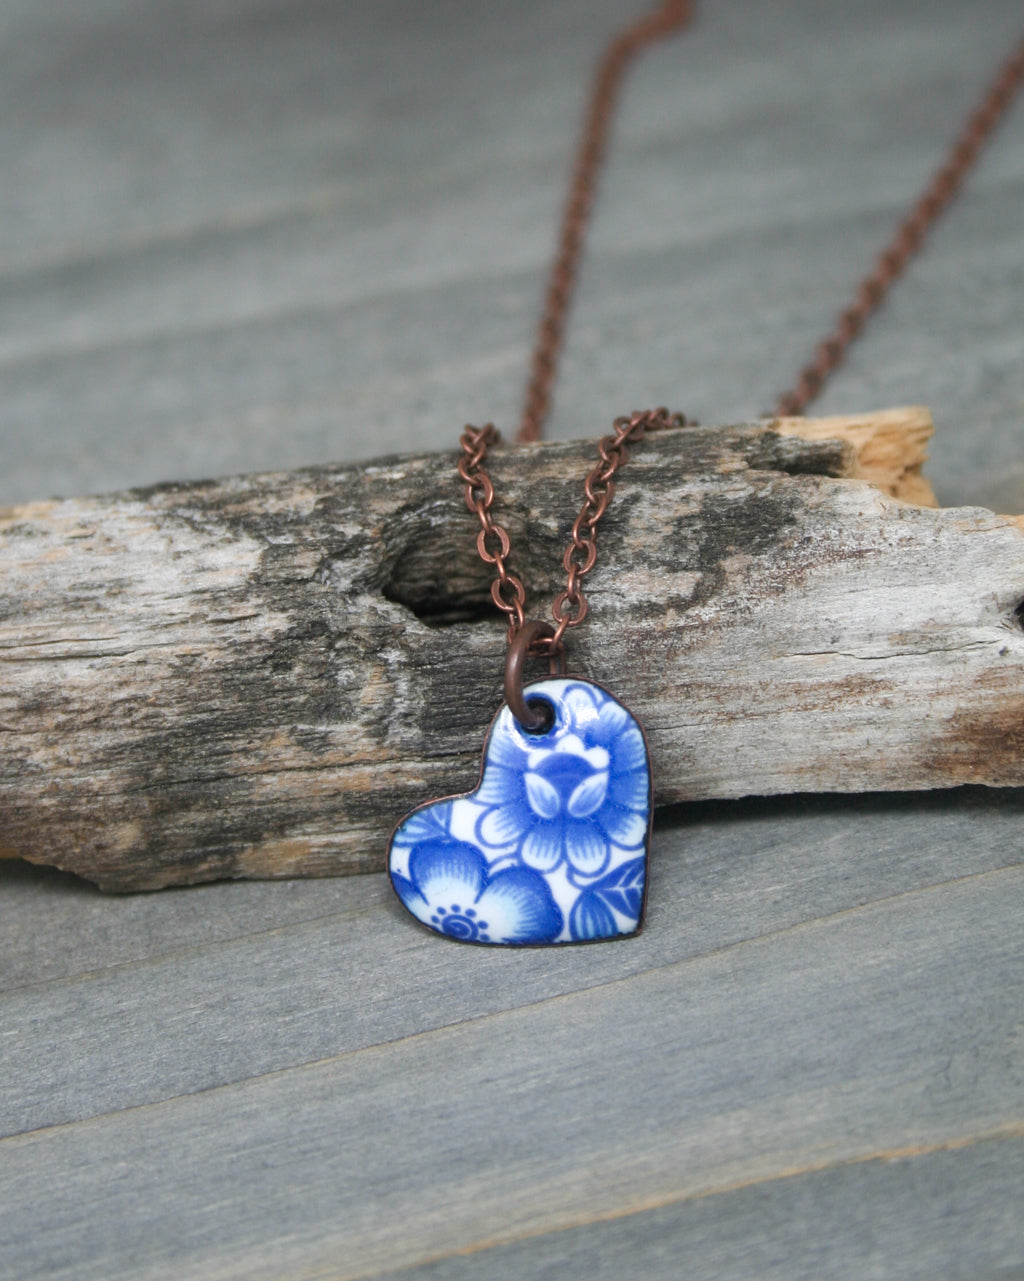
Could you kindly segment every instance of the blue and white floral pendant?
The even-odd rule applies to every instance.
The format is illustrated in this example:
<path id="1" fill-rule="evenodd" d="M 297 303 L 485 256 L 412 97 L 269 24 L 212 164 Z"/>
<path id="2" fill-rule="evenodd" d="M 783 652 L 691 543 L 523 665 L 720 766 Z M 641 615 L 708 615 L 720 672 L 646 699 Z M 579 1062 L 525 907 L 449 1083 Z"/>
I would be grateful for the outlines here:
<path id="1" fill-rule="evenodd" d="M 634 716 L 602 688 L 582 679 L 559 677 L 535 683 L 524 690 L 529 703 L 548 702 L 554 715 L 548 728 L 537 733 L 525 732 L 505 705 L 496 716 L 485 743 L 481 779 L 474 792 L 425 804 L 408 815 L 393 832 L 387 856 L 391 882 L 407 910 L 427 927 L 450 938 L 483 944 L 547 945 L 624 937 L 640 930 L 645 902 L 651 810 L 651 776 L 645 736 Z"/>

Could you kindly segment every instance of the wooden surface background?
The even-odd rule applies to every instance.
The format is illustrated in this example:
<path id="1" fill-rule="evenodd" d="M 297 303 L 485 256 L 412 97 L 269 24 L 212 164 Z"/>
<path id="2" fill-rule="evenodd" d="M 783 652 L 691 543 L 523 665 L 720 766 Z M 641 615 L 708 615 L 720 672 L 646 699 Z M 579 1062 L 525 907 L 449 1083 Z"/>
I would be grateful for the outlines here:
<path id="1" fill-rule="evenodd" d="M 207 887 L 111 899 L 65 876 L 0 861 L 0 1274 L 5 1278 L 780 1278 L 1020 1278 L 1024 1273 L 1024 873 L 1020 851 L 1021 792 L 965 790 L 946 794 L 708 803 L 662 813 L 655 831 L 649 925 L 638 940 L 592 948 L 507 954 L 445 945 L 413 928 L 378 876 Z M 0 502 L 442 446 L 468 417 L 512 422 L 586 73 L 604 36 L 637 9 L 625 0 L 452 2 L 5 0 L 0 5 Z M 1022 22 L 1019 0 L 866 0 L 859 4 L 706 0 L 693 34 L 652 54 L 631 81 L 560 386 L 553 435 L 588 436 L 630 405 L 667 401 L 708 422 L 741 419 L 769 405 L 918 185 Z M 823 414 L 926 400 L 938 420 L 931 473 L 942 501 L 1024 513 L 1024 116 L 1018 107 L 970 189 L 821 403 Z"/>

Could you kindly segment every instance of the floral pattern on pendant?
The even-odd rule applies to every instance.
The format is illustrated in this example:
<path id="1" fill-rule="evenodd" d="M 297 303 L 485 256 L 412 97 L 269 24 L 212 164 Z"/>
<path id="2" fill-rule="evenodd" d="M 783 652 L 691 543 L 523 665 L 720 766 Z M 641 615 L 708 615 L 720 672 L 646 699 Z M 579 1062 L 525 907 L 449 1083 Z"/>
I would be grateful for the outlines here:
<path id="1" fill-rule="evenodd" d="M 548 730 L 533 734 L 522 729 L 505 706 L 492 724 L 486 743 L 479 787 L 466 795 L 432 802 L 413 811 L 394 831 L 387 855 L 391 880 L 403 904 L 422 923 L 440 934 L 469 942 L 516 945 L 562 943 L 628 936 L 641 927 L 645 893 L 651 805 L 651 780 L 646 741 L 634 716 L 602 688 L 579 678 L 553 678 L 527 687 L 526 696 L 549 703 L 554 717 Z"/>

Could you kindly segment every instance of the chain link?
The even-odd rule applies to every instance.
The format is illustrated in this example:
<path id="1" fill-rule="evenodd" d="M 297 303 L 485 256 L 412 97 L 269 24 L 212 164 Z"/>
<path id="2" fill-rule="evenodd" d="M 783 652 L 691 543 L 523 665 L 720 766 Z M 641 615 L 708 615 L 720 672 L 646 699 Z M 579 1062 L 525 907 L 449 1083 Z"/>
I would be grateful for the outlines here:
<path id="1" fill-rule="evenodd" d="M 517 441 L 539 440 L 548 411 L 569 307 L 619 90 L 630 61 L 645 47 L 684 28 L 692 16 L 692 0 L 663 0 L 659 6 L 612 39 L 600 63 L 589 102 L 539 326 Z M 777 400 L 776 416 L 800 415 L 845 356 L 846 351 L 961 186 L 983 147 L 1024 83 L 1024 41 L 1003 66 L 970 117 L 942 165 L 857 290 L 854 300 L 840 315 L 833 331 L 816 347 L 811 361 L 800 373 L 796 386 Z M 565 631 L 585 621 L 589 606 L 581 584 L 596 564 L 596 529 L 615 493 L 614 475 L 629 458 L 628 445 L 639 442 L 647 431 L 685 425 L 684 417 L 658 408 L 615 420 L 615 432 L 599 441 L 599 460 L 584 482 L 584 500 L 562 560 L 567 585 L 551 606 L 555 626 L 531 624 L 531 638 L 522 652 L 555 660 L 563 653 Z M 508 567 L 511 544 L 506 530 L 492 519 L 495 489 L 483 465 L 488 449 L 501 441 L 493 423 L 480 428 L 467 426 L 461 438 L 463 455 L 457 469 L 465 485 L 465 504 L 481 523 L 476 545 L 482 559 L 496 571 L 490 590 L 495 604 L 507 617 L 510 646 L 524 627 L 526 598 L 523 583 Z"/>
<path id="2" fill-rule="evenodd" d="M 692 19 L 692 0 L 663 0 L 662 4 L 621 32 L 609 44 L 598 67 L 585 117 L 536 338 L 517 442 L 539 440 L 549 410 L 566 321 L 618 97 L 630 62 L 647 46 L 683 30 Z M 777 398 L 774 416 L 799 416 L 819 394 L 870 316 L 879 308 L 932 227 L 957 194 L 983 148 L 1024 85 L 1024 44 L 1022 40 L 999 70 L 951 146 L 944 161 L 855 292 L 853 302 L 841 312 L 833 328 L 815 347 L 811 360 L 801 369 L 795 386 Z"/>
<path id="3" fill-rule="evenodd" d="M 509 642 L 525 622 L 525 591 L 522 581 L 509 571 L 506 563 L 511 547 L 509 536 L 503 527 L 495 523 L 491 515 L 495 494 L 493 484 L 482 464 L 489 447 L 500 443 L 500 435 L 492 423 L 479 428 L 467 425 L 460 439 L 463 454 L 458 464 L 458 473 L 463 481 L 466 506 L 479 520 L 481 528 L 477 536 L 477 548 L 482 561 L 495 567 L 495 577 L 490 588 L 493 602 L 509 619 Z"/>
<path id="4" fill-rule="evenodd" d="M 692 0 L 663 0 L 662 4 L 614 36 L 605 51 L 596 72 L 560 229 L 556 257 L 551 269 L 537 334 L 517 440 L 520 444 L 540 439 L 549 409 L 570 301 L 575 287 L 586 232 L 617 101 L 625 75 L 632 60 L 648 46 L 682 30 L 692 18 Z"/>
<path id="5" fill-rule="evenodd" d="M 1024 40 L 1001 68 L 951 147 L 946 158 L 871 269 L 858 286 L 853 303 L 841 312 L 833 330 L 817 345 L 811 360 L 800 372 L 796 386 L 778 398 L 774 413 L 778 416 L 798 416 L 819 395 L 827 379 L 844 358 L 848 348 L 873 312 L 881 305 L 895 280 L 901 275 L 933 225 L 958 192 L 983 147 L 1007 111 L 1024 82 Z"/>
<path id="6" fill-rule="evenodd" d="M 565 631 L 585 621 L 589 606 L 581 584 L 597 562 L 597 527 L 615 493 L 614 475 L 629 460 L 629 445 L 639 443 L 647 432 L 686 425 L 685 416 L 660 409 L 636 412 L 615 420 L 613 433 L 602 438 L 598 445 L 598 460 L 584 481 L 584 500 L 573 526 L 561 563 L 567 575 L 566 587 L 556 598 L 551 609 L 555 624 L 552 635 L 538 637 L 531 647 L 531 653 L 552 658 L 562 653 Z M 491 511 L 495 495 L 494 486 L 483 464 L 489 448 L 500 443 L 500 436 L 492 423 L 481 428 L 466 426 L 460 439 L 462 452 L 457 471 L 463 482 L 466 506 L 481 522 L 476 544 L 482 561 L 494 566 L 495 574 L 490 591 L 495 604 L 508 618 L 508 640 L 511 644 L 525 623 L 525 590 L 521 579 L 510 570 L 507 563 L 512 545 L 506 530 L 494 521 Z"/>

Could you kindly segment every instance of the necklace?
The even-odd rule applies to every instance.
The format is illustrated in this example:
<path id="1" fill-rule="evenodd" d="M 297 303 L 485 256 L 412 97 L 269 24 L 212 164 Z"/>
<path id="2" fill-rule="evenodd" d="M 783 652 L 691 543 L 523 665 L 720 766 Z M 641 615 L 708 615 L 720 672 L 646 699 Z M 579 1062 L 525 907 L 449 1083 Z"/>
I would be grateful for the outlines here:
<path id="1" fill-rule="evenodd" d="M 478 556 L 494 570 L 491 597 L 508 622 L 503 704 L 485 736 L 481 777 L 474 791 L 422 804 L 397 824 L 387 848 L 390 879 L 402 903 L 421 924 L 452 939 L 485 944 L 532 945 L 591 941 L 636 935 L 643 923 L 652 810 L 651 767 L 646 739 L 638 719 L 599 684 L 566 672 L 566 634 L 589 615 L 582 582 L 597 563 L 597 528 L 615 493 L 615 475 L 647 432 L 686 426 L 685 416 L 660 408 L 620 417 L 598 445 L 598 460 L 583 484 L 584 498 L 562 558 L 567 584 L 552 604 L 552 621 L 527 620 L 525 584 L 510 568 L 511 539 L 491 515 L 496 492 L 484 465 L 488 450 L 501 440 L 493 424 L 464 428 L 458 469 L 468 509 L 478 520 Z M 591 95 L 535 345 L 517 443 L 538 441 L 545 421 L 596 184 L 621 84 L 628 65 L 643 48 L 685 27 L 692 16 L 689 0 L 670 0 L 614 38 L 602 58 Z M 814 398 L 955 194 L 1024 81 L 1024 41 L 1020 42 L 968 119 L 947 157 L 799 376 L 794 388 L 778 398 L 774 417 L 799 415 Z M 522 670 L 530 658 L 548 662 L 548 678 L 524 687 Z"/>

